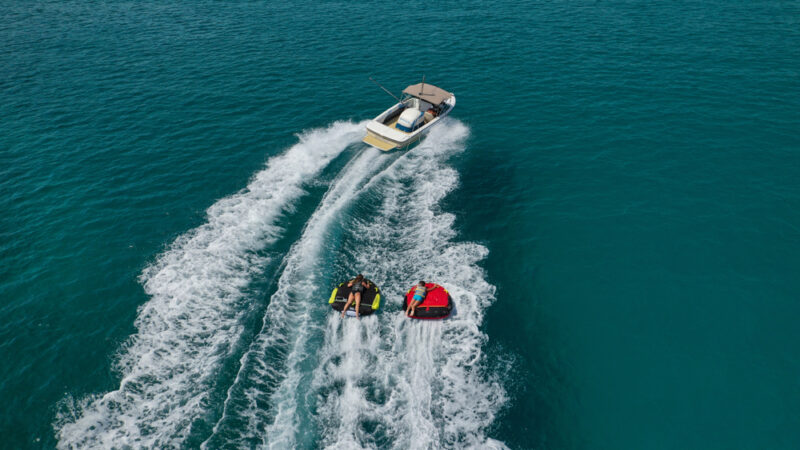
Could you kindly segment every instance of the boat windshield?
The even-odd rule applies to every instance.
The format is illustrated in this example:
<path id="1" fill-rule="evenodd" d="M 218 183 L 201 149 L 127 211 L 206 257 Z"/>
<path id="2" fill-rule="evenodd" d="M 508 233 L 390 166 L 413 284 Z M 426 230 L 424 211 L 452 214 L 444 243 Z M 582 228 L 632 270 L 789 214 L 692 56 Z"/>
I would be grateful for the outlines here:
<path id="1" fill-rule="evenodd" d="M 418 99 L 407 94 L 404 94 L 401 100 L 402 100 L 403 105 L 407 108 L 417 108 L 418 110 L 419 103 L 419 99 Z"/>
<path id="2" fill-rule="evenodd" d="M 429 103 L 416 97 L 411 96 L 405 93 L 401 100 L 405 108 L 413 108 L 417 109 L 421 111 L 426 111 L 433 106 Z"/>

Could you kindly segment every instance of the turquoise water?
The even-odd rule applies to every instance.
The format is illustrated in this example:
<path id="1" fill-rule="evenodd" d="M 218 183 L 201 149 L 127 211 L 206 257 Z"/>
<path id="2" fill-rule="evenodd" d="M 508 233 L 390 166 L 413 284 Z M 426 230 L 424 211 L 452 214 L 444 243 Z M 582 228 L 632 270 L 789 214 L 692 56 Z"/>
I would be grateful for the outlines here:
<path id="1" fill-rule="evenodd" d="M 257 2 L 10 2 L 0 4 L 0 320 L 0 434 L 3 448 L 102 447 L 283 447 L 738 448 L 797 448 L 800 444 L 800 159 L 800 5 L 796 2 L 452 2 L 392 4 L 297 2 L 289 6 Z M 382 154 L 359 143 L 365 121 L 393 102 L 366 79 L 372 75 L 395 92 L 424 75 L 459 98 L 452 116 L 410 153 Z M 358 271 L 374 279 L 386 294 L 382 312 L 359 322 L 334 318 L 325 301 L 335 282 Z M 457 315 L 445 322 L 408 323 L 400 315 L 400 294 L 419 277 L 446 285 L 457 301 Z"/>

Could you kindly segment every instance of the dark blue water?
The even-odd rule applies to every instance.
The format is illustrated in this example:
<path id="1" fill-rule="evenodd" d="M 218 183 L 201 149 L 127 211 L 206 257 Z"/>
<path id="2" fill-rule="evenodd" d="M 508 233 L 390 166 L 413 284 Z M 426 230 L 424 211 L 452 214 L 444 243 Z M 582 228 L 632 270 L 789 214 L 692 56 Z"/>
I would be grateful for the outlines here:
<path id="1" fill-rule="evenodd" d="M 800 445 L 800 276 L 800 5 L 796 2 L 460 2 L 393 4 L 310 2 L 282 5 L 257 2 L 11 2 L 0 4 L 0 280 L 0 433 L 4 447 L 273 447 L 796 448 Z M 459 98 L 452 116 L 409 153 L 382 154 L 359 143 L 365 122 L 394 101 L 367 80 L 371 74 L 396 93 L 423 76 Z M 360 270 L 377 282 L 386 295 L 382 313 L 358 322 L 333 318 L 325 302 L 334 283 Z M 458 315 L 439 323 L 408 323 L 400 311 L 401 293 L 420 277 L 446 285 L 457 301 Z"/>

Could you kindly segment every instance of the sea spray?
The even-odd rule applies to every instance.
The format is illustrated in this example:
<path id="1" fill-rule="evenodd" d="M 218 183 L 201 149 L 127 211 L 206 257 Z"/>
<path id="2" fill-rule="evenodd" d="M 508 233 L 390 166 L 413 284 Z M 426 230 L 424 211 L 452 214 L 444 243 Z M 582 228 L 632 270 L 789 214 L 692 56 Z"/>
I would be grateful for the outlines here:
<path id="1" fill-rule="evenodd" d="M 439 202 L 457 186 L 458 173 L 446 164 L 447 158 L 463 149 L 468 130 L 459 122 L 449 121 L 413 151 L 409 152 L 372 180 L 367 188 L 374 191 L 372 196 L 383 199 L 376 215 L 367 221 L 351 221 L 347 232 L 351 245 L 361 249 L 341 263 L 356 267 L 369 267 L 369 277 L 382 284 L 386 305 L 382 314 L 357 323 L 343 322 L 344 332 L 338 331 L 335 317 L 329 320 L 320 362 L 314 374 L 313 388 L 317 393 L 317 424 L 321 429 L 321 445 L 331 448 L 368 447 L 416 448 L 504 446 L 485 435 L 497 412 L 507 400 L 498 375 L 487 374 L 482 348 L 486 338 L 479 328 L 484 312 L 494 298 L 494 289 L 477 263 L 487 256 L 487 248 L 473 243 L 455 242 L 454 215 L 440 211 Z M 445 286 L 455 300 L 457 313 L 446 321 L 418 321 L 406 319 L 399 308 L 404 290 L 419 279 L 436 282 Z M 358 327 L 366 336 L 353 340 L 351 327 Z"/>
<path id="2" fill-rule="evenodd" d="M 276 292 L 271 296 L 261 331 L 242 358 L 240 370 L 228 393 L 222 418 L 214 428 L 213 433 L 203 446 L 209 448 L 226 445 L 251 446 L 268 443 L 278 446 L 293 447 L 295 443 L 298 386 L 304 374 L 300 366 L 306 357 L 308 339 L 321 327 L 311 317 L 311 308 L 319 304 L 318 286 L 322 277 L 319 259 L 333 225 L 340 219 L 339 214 L 356 196 L 362 186 L 378 171 L 393 159 L 372 148 L 366 149 L 343 169 L 308 222 L 299 241 L 293 245 L 286 257 Z"/>
<path id="3" fill-rule="evenodd" d="M 299 143 L 267 162 L 266 168 L 255 175 L 244 190 L 217 202 L 207 210 L 207 223 L 181 236 L 141 274 L 140 279 L 150 300 L 141 306 L 135 324 L 137 331 L 118 354 L 118 369 L 122 376 L 119 389 L 84 401 L 67 413 L 62 413 L 55 424 L 59 447 L 94 447 L 107 448 L 129 445 L 139 447 L 178 447 L 190 432 L 192 421 L 203 412 L 221 362 L 227 357 L 242 333 L 241 315 L 245 311 L 243 291 L 268 261 L 256 253 L 277 241 L 282 231 L 277 224 L 281 216 L 304 192 L 304 183 L 315 176 L 350 144 L 358 139 L 363 124 L 337 122 L 326 128 L 312 130 L 299 135 Z"/>

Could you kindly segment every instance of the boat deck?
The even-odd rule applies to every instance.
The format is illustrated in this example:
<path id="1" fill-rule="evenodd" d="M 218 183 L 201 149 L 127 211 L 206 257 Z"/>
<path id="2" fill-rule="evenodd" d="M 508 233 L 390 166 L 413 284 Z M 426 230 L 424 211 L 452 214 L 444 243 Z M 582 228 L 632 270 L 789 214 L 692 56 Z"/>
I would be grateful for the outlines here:
<path id="1" fill-rule="evenodd" d="M 363 138 L 363 142 L 380 149 L 384 151 L 388 151 L 397 148 L 396 144 L 381 139 L 368 131 L 366 136 Z"/>
<path id="2" fill-rule="evenodd" d="M 403 147 L 408 147 L 409 144 L 418 141 L 421 137 L 423 133 L 418 133 L 414 139 L 406 140 L 400 144 L 387 139 L 368 130 L 367 135 L 363 138 L 363 142 L 382 150 L 387 151 Z M 399 120 L 399 115 L 388 122 L 383 123 L 383 125 L 407 135 L 413 134 L 396 127 L 397 123 Z"/>

